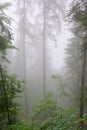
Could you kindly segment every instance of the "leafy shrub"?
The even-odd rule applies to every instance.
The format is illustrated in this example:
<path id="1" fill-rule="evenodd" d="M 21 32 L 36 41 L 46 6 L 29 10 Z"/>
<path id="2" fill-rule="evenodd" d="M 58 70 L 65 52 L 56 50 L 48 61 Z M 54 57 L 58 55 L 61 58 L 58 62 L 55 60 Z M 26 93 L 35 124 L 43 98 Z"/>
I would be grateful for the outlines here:
<path id="1" fill-rule="evenodd" d="M 37 108 L 36 110 L 35 108 L 35 112 L 31 119 L 32 119 L 31 128 L 30 130 L 35 130 L 35 128 L 33 127 L 38 126 L 38 130 L 76 130 L 78 129 L 78 125 L 80 121 L 79 117 L 78 116 L 78 111 L 79 113 L 78 109 L 72 108 L 65 110 L 56 105 L 54 101 L 46 98 L 46 100 L 42 102 L 41 103 Z"/>
<path id="2" fill-rule="evenodd" d="M 2 74 L 0 76 L 0 129 L 1 129 L 7 126 L 8 124 L 9 126 L 9 122 L 10 119 L 10 123 L 13 124 L 17 122 L 17 115 L 19 114 L 20 108 L 19 104 L 13 100 L 16 98 L 17 98 L 17 97 L 23 90 L 23 81 L 20 81 L 18 80 L 16 75 L 8 75 L 7 72 L 2 69 Z M 8 113 L 9 115 L 9 119 L 8 121 Z"/>
<path id="3" fill-rule="evenodd" d="M 54 100 L 51 100 L 53 99 L 49 97 L 51 96 L 46 96 L 46 99 L 39 104 L 41 105 L 37 106 L 37 107 L 34 111 L 33 115 L 31 117 L 31 121 L 30 119 L 29 123 L 23 122 L 25 121 L 19 121 L 21 122 L 14 124 L 16 125 L 8 126 L 6 130 L 82 130 L 79 128 L 79 124 L 81 121 L 82 120 L 78 117 L 79 109 L 72 108 L 66 109 L 66 110 L 56 105 Z M 87 122 L 87 115 L 84 115 L 84 117 L 83 121 Z"/>

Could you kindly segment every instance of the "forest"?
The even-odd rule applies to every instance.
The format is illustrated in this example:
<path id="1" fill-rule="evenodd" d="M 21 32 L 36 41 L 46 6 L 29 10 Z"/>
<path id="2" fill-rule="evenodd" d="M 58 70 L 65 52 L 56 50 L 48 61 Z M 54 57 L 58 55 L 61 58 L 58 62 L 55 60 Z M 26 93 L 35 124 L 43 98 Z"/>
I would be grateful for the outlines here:
<path id="1" fill-rule="evenodd" d="M 87 130 L 87 78 L 87 29 L 86 31 L 87 23 L 87 0 L 0 0 L 0 130 Z"/>

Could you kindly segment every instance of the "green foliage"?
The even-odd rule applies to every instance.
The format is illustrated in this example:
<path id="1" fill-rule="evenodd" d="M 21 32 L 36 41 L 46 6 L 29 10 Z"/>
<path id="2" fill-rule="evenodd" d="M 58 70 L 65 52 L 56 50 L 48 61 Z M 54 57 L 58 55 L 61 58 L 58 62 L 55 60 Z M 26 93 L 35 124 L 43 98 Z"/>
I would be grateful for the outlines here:
<path id="1" fill-rule="evenodd" d="M 72 32 L 74 37 L 72 38 L 77 39 L 77 44 L 79 47 L 76 52 L 80 52 L 80 57 L 81 55 L 80 61 L 78 57 L 77 56 L 77 61 L 76 60 L 76 55 L 74 51 L 75 49 L 71 48 L 72 49 L 74 50 L 72 51 L 75 55 L 72 54 L 70 50 L 70 48 L 69 49 L 68 47 L 69 56 L 71 56 L 73 56 L 68 59 L 68 63 L 68 64 L 72 70 L 72 72 L 75 72 L 73 73 L 72 73 L 74 81 L 75 83 L 75 79 L 77 79 L 76 85 L 74 84 L 78 90 L 78 86 L 80 90 L 79 94 L 78 92 L 80 99 L 79 97 L 80 101 L 79 103 L 80 109 L 80 110 L 79 114 L 81 119 L 83 119 L 85 104 L 86 100 L 85 96 L 86 94 L 85 90 L 86 92 L 85 86 L 87 86 L 86 75 L 87 77 L 87 66 L 86 68 L 87 64 L 86 62 L 87 56 L 86 57 L 87 49 L 87 1 L 85 0 L 84 1 L 80 0 L 79 1 L 75 0 L 75 2 L 72 7 L 70 11 L 70 13 L 68 17 L 71 23 L 72 27 Z M 84 126 L 83 121 L 81 121 L 80 124 L 83 130 Z M 75 48 L 76 42 L 71 41 L 71 44 L 74 44 L 74 48 Z M 74 62 L 72 61 L 72 63 L 71 61 L 71 59 L 74 59 L 75 60 Z M 75 64 L 76 66 L 73 66 L 73 63 Z M 70 63 L 71 62 L 71 63 L 72 64 L 69 64 Z M 76 75 L 76 78 L 75 77 Z M 77 63 L 77 65 L 76 64 Z"/>
<path id="2" fill-rule="evenodd" d="M 32 124 L 30 130 L 35 130 L 35 126 L 38 126 L 37 128 L 39 129 L 37 130 L 76 130 L 78 129 L 78 125 L 80 121 L 80 120 L 78 116 L 78 111 L 79 113 L 78 109 L 72 108 L 65 110 L 64 109 L 59 107 L 56 104 L 55 106 L 55 101 L 49 100 L 51 99 L 46 99 L 46 101 L 42 102 L 37 108 L 36 110 L 35 108 L 35 112 L 32 119 Z"/>
<path id="3" fill-rule="evenodd" d="M 2 11 L 6 9 L 11 6 L 11 4 L 7 2 L 3 4 L 0 4 L 0 10 Z"/>
<path id="4" fill-rule="evenodd" d="M 52 80 L 53 78 L 55 80 L 58 87 L 57 88 L 57 95 L 61 97 L 69 96 L 68 95 L 68 94 L 66 90 L 67 86 L 68 86 L 66 82 L 62 77 L 60 74 L 56 74 L 52 76 Z"/>
<path id="5" fill-rule="evenodd" d="M 1 76 L 0 77 L 0 127 L 2 128 L 6 126 L 7 124 L 8 126 L 8 118 L 6 106 L 6 101 L 5 101 L 7 98 L 8 108 L 9 114 L 10 116 L 11 124 L 14 124 L 17 120 L 17 115 L 19 114 L 20 106 L 19 107 L 18 103 L 17 103 L 13 100 L 19 96 L 19 95 L 23 90 L 23 81 L 20 81 L 18 80 L 16 75 L 8 75 L 6 71 L 3 71 L 4 82 L 6 93 L 6 95 L 4 94 L 3 83 Z"/>
<path id="6" fill-rule="evenodd" d="M 0 61 L 6 60 L 5 61 L 7 60 L 6 56 L 7 52 L 7 49 L 10 49 L 15 48 L 16 49 L 12 44 L 12 40 L 11 42 L 12 38 L 11 27 L 10 28 L 11 24 L 11 18 L 5 14 L 4 10 L 5 12 L 5 8 L 6 10 L 10 5 L 10 3 L 3 3 L 5 4 L 0 4 Z"/>
<path id="7" fill-rule="evenodd" d="M 9 126 L 4 129 L 6 130 L 30 130 L 30 125 L 28 123 L 21 121 L 19 122 L 14 125 Z M 37 130 L 37 129 L 36 128 L 36 130 Z"/>
<path id="8" fill-rule="evenodd" d="M 4 130 L 82 130 L 79 128 L 79 124 L 81 120 L 78 115 L 79 111 L 80 110 L 76 108 L 72 108 L 66 109 L 66 110 L 56 105 L 55 106 L 55 102 L 52 95 L 51 96 L 47 95 L 44 101 L 41 102 L 39 106 L 37 106 L 37 107 L 34 111 L 33 115 L 31 116 L 31 120 L 27 123 L 23 121 L 21 121 L 17 123 L 14 125 L 9 126 Z M 83 121 L 86 123 L 87 123 L 87 115 L 84 115 Z"/>
<path id="9" fill-rule="evenodd" d="M 4 3 L 6 4 L 1 4 L 0 7 L 0 130 L 4 129 L 7 127 L 5 126 L 11 125 L 16 123 L 18 119 L 18 116 L 20 108 L 18 104 L 19 103 L 17 103 L 13 100 L 19 96 L 19 95 L 23 90 L 23 81 L 19 81 L 17 78 L 17 76 L 13 74 L 13 75 L 8 74 L 5 67 L 7 65 L 2 63 L 6 63 L 8 61 L 6 57 L 7 55 L 7 49 L 11 49 L 15 48 L 12 44 L 12 38 L 11 29 L 9 25 L 11 24 L 11 19 L 6 15 L 4 11 L 6 10 L 4 9 L 6 9 L 11 5 L 8 3 Z"/>
<path id="10" fill-rule="evenodd" d="M 10 34 L 9 28 L 10 29 L 9 25 L 11 25 L 11 18 L 8 18 L 10 17 L 6 15 L 5 10 L 7 10 L 9 6 L 10 8 L 11 4 L 7 2 L 3 4 L 0 4 L 0 32 L 4 32 L 9 34 L 8 35 Z"/>
<path id="11" fill-rule="evenodd" d="M 0 36 L 0 52 L 2 52 L 2 55 L 1 53 L 2 58 L 7 54 L 6 51 L 7 49 L 11 49 L 15 48 L 11 43 L 10 38 L 9 40 L 8 36 L 4 35 L 5 36 L 1 35 Z M 0 57 L 0 58 L 1 58 L 1 57 Z"/>
<path id="12" fill-rule="evenodd" d="M 32 130 L 36 127 L 35 126 L 41 127 L 38 125 L 42 123 L 42 127 L 45 123 L 45 122 L 49 122 L 47 120 L 47 116 L 48 118 L 50 114 L 51 116 L 51 113 L 53 110 L 55 106 L 55 102 L 53 101 L 52 94 L 49 93 L 45 98 L 44 101 L 41 102 L 39 106 L 37 106 L 37 107 L 34 111 L 33 115 L 31 117 L 31 130 Z"/>

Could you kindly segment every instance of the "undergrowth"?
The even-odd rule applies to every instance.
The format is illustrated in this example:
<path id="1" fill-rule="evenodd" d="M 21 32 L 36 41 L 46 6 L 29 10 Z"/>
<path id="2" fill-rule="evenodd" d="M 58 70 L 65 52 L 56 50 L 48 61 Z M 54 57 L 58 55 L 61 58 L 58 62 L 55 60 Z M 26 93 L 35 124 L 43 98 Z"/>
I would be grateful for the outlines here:
<path id="1" fill-rule="evenodd" d="M 78 115 L 79 113 L 79 109 L 75 108 L 64 109 L 55 104 L 55 102 L 51 99 L 47 97 L 46 98 L 43 102 L 40 103 L 40 104 L 34 111 L 31 117 L 30 118 L 29 123 L 23 122 L 25 121 L 20 121 L 20 122 L 12 126 L 9 126 L 9 127 L 5 129 L 7 130 L 82 130 L 79 127 L 79 122 L 80 124 L 81 120 Z M 86 123 L 87 123 L 87 117 L 85 114 L 83 121 Z"/>

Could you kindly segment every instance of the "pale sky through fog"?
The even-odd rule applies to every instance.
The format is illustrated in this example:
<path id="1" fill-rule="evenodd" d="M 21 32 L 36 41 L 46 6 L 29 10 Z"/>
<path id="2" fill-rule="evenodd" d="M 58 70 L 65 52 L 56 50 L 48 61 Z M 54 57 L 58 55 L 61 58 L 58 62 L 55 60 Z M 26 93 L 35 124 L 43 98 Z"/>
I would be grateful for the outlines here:
<path id="1" fill-rule="evenodd" d="M 53 59 L 52 57 L 53 63 L 52 61 L 53 65 L 53 68 L 58 69 L 59 72 L 60 68 L 61 68 L 65 65 L 64 62 L 64 56 L 65 58 L 64 50 L 67 46 L 68 42 L 68 40 L 71 36 L 72 35 L 69 30 L 69 24 L 67 24 L 67 23 L 63 21 L 61 29 L 61 32 L 58 37 L 59 37 L 58 40 L 58 44 L 57 42 L 58 47 L 55 49 L 54 47 L 53 54 Z M 69 9 L 69 6 L 72 0 L 68 0 L 68 2 L 66 8 L 66 14 Z"/>
<path id="2" fill-rule="evenodd" d="M 67 29 L 69 28 L 67 26 L 63 25 L 61 29 L 61 35 L 60 33 L 57 46 L 56 50 L 55 47 L 53 53 L 55 54 L 52 56 L 56 58 L 53 58 L 53 66 L 56 70 L 58 67 L 58 69 L 64 66 L 64 59 L 65 55 L 64 54 L 64 50 L 67 46 L 68 42 L 68 38 L 69 39 L 71 35 L 69 31 Z"/>

